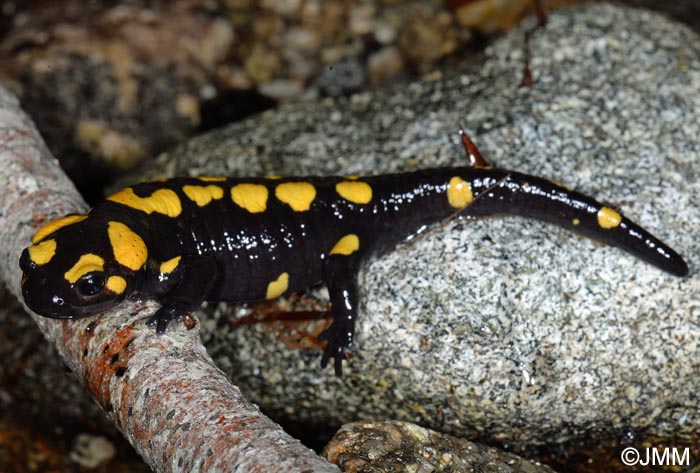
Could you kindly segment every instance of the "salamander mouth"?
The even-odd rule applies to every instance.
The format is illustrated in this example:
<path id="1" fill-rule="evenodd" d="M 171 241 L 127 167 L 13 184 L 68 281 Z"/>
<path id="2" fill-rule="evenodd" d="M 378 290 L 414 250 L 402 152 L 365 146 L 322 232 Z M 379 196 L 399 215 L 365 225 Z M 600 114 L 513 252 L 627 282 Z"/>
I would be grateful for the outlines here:
<path id="1" fill-rule="evenodd" d="M 109 299 L 101 302 L 97 302 L 88 306 L 72 306 L 69 304 L 58 304 L 56 301 L 48 307 L 35 305 L 25 298 L 28 307 L 34 312 L 45 317 L 55 319 L 74 319 L 83 318 L 104 313 L 118 304 L 120 300 Z"/>

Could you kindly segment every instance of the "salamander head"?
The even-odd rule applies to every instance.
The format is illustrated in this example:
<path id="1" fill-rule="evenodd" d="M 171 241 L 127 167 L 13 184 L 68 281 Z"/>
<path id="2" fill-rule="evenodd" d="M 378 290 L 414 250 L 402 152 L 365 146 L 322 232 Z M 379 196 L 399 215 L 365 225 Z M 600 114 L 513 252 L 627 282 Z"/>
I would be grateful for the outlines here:
<path id="1" fill-rule="evenodd" d="M 23 251 L 19 261 L 23 273 L 22 282 L 22 293 L 27 306 L 36 313 L 50 318 L 77 318 L 96 314 L 107 310 L 117 305 L 135 289 L 138 271 L 144 266 L 147 252 L 142 239 L 122 223 L 116 222 L 93 221 L 89 216 L 71 215 L 52 222 L 38 231 L 32 239 L 33 244 Z"/>

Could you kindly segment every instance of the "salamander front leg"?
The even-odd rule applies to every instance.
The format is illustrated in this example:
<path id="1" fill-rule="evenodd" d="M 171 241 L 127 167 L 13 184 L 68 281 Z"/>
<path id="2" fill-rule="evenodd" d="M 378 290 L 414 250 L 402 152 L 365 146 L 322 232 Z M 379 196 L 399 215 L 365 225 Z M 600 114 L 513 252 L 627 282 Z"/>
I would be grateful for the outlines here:
<path id="1" fill-rule="evenodd" d="M 346 357 L 346 349 L 350 348 L 353 342 L 355 321 L 357 313 L 358 298 L 357 277 L 359 258 L 355 255 L 332 254 L 328 258 L 325 265 L 325 276 L 331 304 L 332 322 L 330 327 L 319 336 L 319 340 L 328 340 L 321 361 L 321 367 L 325 369 L 330 358 L 334 357 L 334 368 L 337 376 L 342 376 L 342 362 Z"/>
<path id="2" fill-rule="evenodd" d="M 215 280 L 217 273 L 217 269 L 215 261 L 209 257 L 196 255 L 186 255 L 180 259 L 175 269 L 170 273 L 158 275 L 170 288 L 160 299 L 162 305 L 148 322 L 148 326 L 156 326 L 156 332 L 160 334 L 164 333 L 170 321 L 182 318 L 199 307 L 206 298 Z"/>

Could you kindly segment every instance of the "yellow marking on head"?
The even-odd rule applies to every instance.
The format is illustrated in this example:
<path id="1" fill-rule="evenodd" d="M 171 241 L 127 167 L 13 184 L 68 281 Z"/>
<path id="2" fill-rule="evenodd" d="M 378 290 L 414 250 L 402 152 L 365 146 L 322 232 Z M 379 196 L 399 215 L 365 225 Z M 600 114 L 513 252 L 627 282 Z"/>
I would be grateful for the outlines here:
<path id="1" fill-rule="evenodd" d="M 35 244 L 37 243 L 46 237 L 59 229 L 86 219 L 88 215 L 70 215 L 54 220 L 41 227 L 33 236 L 31 242 Z"/>
<path id="2" fill-rule="evenodd" d="M 580 220 L 578 218 L 574 218 L 572 222 L 574 226 L 575 225 L 576 226 L 580 224 Z"/>
<path id="3" fill-rule="evenodd" d="M 267 288 L 266 299 L 273 299 L 278 297 L 282 295 L 288 288 L 289 277 L 288 273 L 284 272 L 275 280 L 269 283 Z"/>
<path id="4" fill-rule="evenodd" d="M 473 195 L 470 184 L 462 179 L 455 176 L 449 182 L 447 191 L 448 201 L 451 206 L 457 208 L 464 208 L 473 201 Z"/>
<path id="5" fill-rule="evenodd" d="M 243 183 L 245 184 L 239 184 L 231 188 L 231 197 L 234 203 L 252 213 L 257 213 L 264 212 L 267 207 L 267 201 L 269 192 L 266 186 L 258 184 Z"/>
<path id="6" fill-rule="evenodd" d="M 108 224 L 108 234 L 116 262 L 134 271 L 139 270 L 145 264 L 148 255 L 148 251 L 143 239 L 126 225 L 120 222 L 110 221 Z"/>
<path id="7" fill-rule="evenodd" d="M 63 275 L 65 279 L 72 284 L 74 283 L 83 276 L 91 272 L 99 271 L 99 272 L 103 271 L 104 263 L 104 259 L 97 255 L 89 253 L 81 256 L 79 260 Z"/>
<path id="8" fill-rule="evenodd" d="M 368 204 L 372 199 L 372 189 L 370 185 L 364 182 L 350 181 L 343 181 L 336 184 L 336 192 L 343 198 L 348 201 L 358 204 Z"/>
<path id="9" fill-rule="evenodd" d="M 275 195 L 278 200 L 289 205 L 293 210 L 298 212 L 303 211 L 308 211 L 316 195 L 316 189 L 312 184 L 305 182 L 288 182 L 277 185 L 275 191 Z"/>
<path id="10" fill-rule="evenodd" d="M 618 212 L 610 208 L 606 207 L 602 207 L 597 214 L 597 218 L 599 226 L 605 229 L 609 229 L 617 227 L 621 223 L 622 217 Z"/>
<path id="11" fill-rule="evenodd" d="M 31 261 L 38 265 L 42 265 L 48 263 L 52 259 L 56 252 L 56 247 L 57 245 L 55 239 L 50 239 L 28 247 L 28 251 Z"/>
<path id="12" fill-rule="evenodd" d="M 218 200 L 222 198 L 224 193 L 223 189 L 221 187 L 213 185 L 203 186 L 185 185 L 182 189 L 186 196 L 197 204 L 197 206 L 202 207 L 208 204 L 213 200 Z"/>
<path id="13" fill-rule="evenodd" d="M 359 249 L 359 239 L 357 235 L 353 234 L 348 234 L 340 239 L 334 246 L 331 250 L 329 254 L 331 255 L 336 254 L 345 255 L 349 255 L 353 253 Z"/>
<path id="14" fill-rule="evenodd" d="M 127 284 L 126 280 L 120 276 L 110 276 L 107 280 L 105 284 L 108 290 L 116 294 L 122 294 L 126 288 Z"/>
<path id="15" fill-rule="evenodd" d="M 126 188 L 108 197 L 107 200 L 119 203 L 144 212 L 148 214 L 155 213 L 159 213 L 171 217 L 176 217 L 180 215 L 182 209 L 180 200 L 175 192 L 169 189 L 159 189 L 154 192 L 149 197 L 140 197 L 135 194 L 132 188 Z"/>
<path id="16" fill-rule="evenodd" d="M 227 177 L 220 177 L 204 176 L 200 176 L 196 178 L 198 179 L 205 182 L 222 182 L 226 181 Z"/>
<path id="17" fill-rule="evenodd" d="M 160 273 L 165 274 L 170 273 L 176 269 L 181 259 L 181 256 L 178 256 L 161 263 L 159 269 Z"/>

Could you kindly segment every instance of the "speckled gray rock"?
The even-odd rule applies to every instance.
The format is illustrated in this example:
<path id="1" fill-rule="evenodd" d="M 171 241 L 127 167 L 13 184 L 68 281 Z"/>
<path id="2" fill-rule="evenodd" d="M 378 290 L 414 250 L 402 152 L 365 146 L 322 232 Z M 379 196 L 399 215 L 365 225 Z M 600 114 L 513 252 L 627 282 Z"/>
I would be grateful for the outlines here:
<path id="1" fill-rule="evenodd" d="M 522 459 L 516 455 L 423 428 L 411 423 L 391 421 L 384 422 L 362 421 L 344 425 L 324 449 L 321 455 L 338 466 L 344 473 L 393 473 L 416 472 L 452 473 L 463 472 L 496 473 L 549 473 L 553 471 L 549 467 Z"/>
<path id="2" fill-rule="evenodd" d="M 288 107 L 196 139 L 158 161 L 163 166 L 148 173 L 151 177 L 166 174 L 314 174 L 380 172 L 465 164 L 455 131 L 464 123 L 486 157 L 499 166 L 549 178 L 618 206 L 628 216 L 671 245 L 689 260 L 691 278 L 674 278 L 617 249 L 604 246 L 551 226 L 518 218 L 496 218 L 451 223 L 368 265 L 360 278 L 362 301 L 353 358 L 341 380 L 318 368 L 320 350 L 295 350 L 280 342 L 267 325 L 231 327 L 222 311 L 203 319 L 204 336 L 215 359 L 251 397 L 273 415 L 325 424 L 370 417 L 408 420 L 461 436 L 479 434 L 495 439 L 530 443 L 560 441 L 577 436 L 645 429 L 658 434 L 689 435 L 700 426 L 700 375 L 700 280 L 698 273 L 700 205 L 700 37 L 686 28 L 654 13 L 600 4 L 559 11 L 532 40 L 533 88 L 518 88 L 522 66 L 522 31 L 515 31 L 489 48 L 482 64 L 473 64 L 456 74 L 349 99 Z"/>

